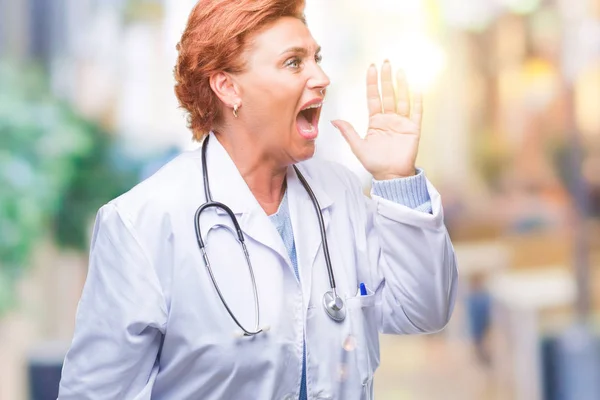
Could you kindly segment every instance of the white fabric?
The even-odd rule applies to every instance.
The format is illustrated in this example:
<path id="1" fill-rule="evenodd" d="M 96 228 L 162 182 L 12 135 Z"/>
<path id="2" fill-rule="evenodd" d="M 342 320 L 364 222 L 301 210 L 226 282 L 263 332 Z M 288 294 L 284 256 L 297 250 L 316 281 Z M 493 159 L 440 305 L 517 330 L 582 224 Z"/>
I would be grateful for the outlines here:
<path id="1" fill-rule="evenodd" d="M 453 249 L 444 225 L 440 196 L 428 182 L 433 212 L 426 214 L 375 196 L 366 199 L 354 175 L 337 164 L 312 159 L 298 165 L 320 202 L 327 229 L 332 262 L 339 294 L 346 300 L 347 318 L 341 323 L 333 322 L 322 309 L 322 295 L 330 289 L 314 207 L 291 167 L 287 177 L 289 205 L 302 284 L 296 279 L 287 251 L 277 231 L 253 196 L 219 141 L 212 134 L 207 157 L 213 198 L 230 206 L 239 219 L 251 257 L 259 293 L 261 325 L 270 325 L 269 332 L 253 337 L 238 337 L 239 332 L 218 298 L 203 263 L 194 232 L 194 214 L 204 199 L 200 150 L 182 154 L 144 182 L 102 208 L 98 213 L 91 248 L 89 272 L 78 310 L 75 336 L 64 363 L 59 400 L 110 399 L 298 399 L 302 366 L 303 332 L 306 332 L 308 399 L 372 399 L 372 376 L 379 363 L 379 332 L 409 334 L 440 331 L 449 320 L 456 292 L 457 271 Z M 250 278 L 242 252 L 230 230 L 231 224 L 227 214 L 211 209 L 201 217 L 201 228 L 219 287 L 239 320 L 252 329 L 255 316 Z M 357 297 L 359 283 L 364 282 L 370 294 Z"/>

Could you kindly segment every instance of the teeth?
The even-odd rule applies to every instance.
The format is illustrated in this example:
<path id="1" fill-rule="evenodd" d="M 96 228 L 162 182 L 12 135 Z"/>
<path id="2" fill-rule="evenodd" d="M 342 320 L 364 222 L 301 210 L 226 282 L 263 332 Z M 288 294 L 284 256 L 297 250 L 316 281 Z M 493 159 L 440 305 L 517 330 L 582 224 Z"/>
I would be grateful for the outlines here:
<path id="1" fill-rule="evenodd" d="M 310 133 L 314 131 L 314 126 L 311 124 L 309 124 L 310 128 L 308 129 L 302 129 L 303 132 Z"/>
<path id="2" fill-rule="evenodd" d="M 301 110 L 303 111 L 309 109 L 320 108 L 322 105 L 322 103 L 318 103 L 307 107 Z"/>

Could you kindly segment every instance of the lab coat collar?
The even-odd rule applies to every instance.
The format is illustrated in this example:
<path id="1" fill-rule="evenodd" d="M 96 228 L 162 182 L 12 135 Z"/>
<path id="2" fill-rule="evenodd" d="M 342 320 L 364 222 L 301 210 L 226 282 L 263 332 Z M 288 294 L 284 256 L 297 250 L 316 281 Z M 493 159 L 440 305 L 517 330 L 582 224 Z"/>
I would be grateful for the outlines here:
<path id="1" fill-rule="evenodd" d="M 207 150 L 207 159 L 209 183 L 213 200 L 226 204 L 237 215 L 252 213 L 258 210 L 264 212 L 250 190 L 230 156 L 214 134 L 210 132 L 210 140 Z M 329 207 L 333 202 L 330 196 L 308 172 L 301 162 L 297 165 L 317 198 L 321 211 Z M 310 199 L 292 167 L 289 166 L 287 176 L 288 195 L 295 196 L 297 191 L 313 207 Z M 216 210 L 220 214 L 225 214 L 223 210 Z M 197 151 L 201 153 L 201 147 Z"/>
<path id="2" fill-rule="evenodd" d="M 296 165 L 300 171 L 315 195 L 321 211 L 326 209 L 333 204 L 333 200 L 331 198 L 321 185 L 308 171 L 304 162 Z M 305 200 L 309 202 L 313 212 L 315 212 L 309 195 L 303 186 L 292 166 L 288 167 L 287 182 L 288 188 L 292 188 L 292 189 L 289 194 L 300 196 Z M 306 162 L 307 164 L 310 160 Z"/>
<path id="3" fill-rule="evenodd" d="M 292 270 L 292 264 L 287 251 L 276 229 L 252 193 L 227 152 L 211 131 L 207 152 L 207 161 L 209 181 L 213 200 L 226 204 L 238 216 L 241 227 L 245 234 L 277 252 L 287 263 Z M 287 185 L 290 213 L 301 276 L 304 298 L 309 299 L 313 263 L 321 243 L 320 229 L 313 204 L 308 194 L 302 185 L 293 168 L 289 166 L 287 176 Z M 329 213 L 327 209 L 334 203 L 331 198 L 317 181 L 315 177 L 310 174 L 304 163 L 300 163 L 298 167 L 310 186 L 317 199 L 324 218 L 325 226 L 329 224 Z M 224 211 L 217 209 L 217 215 L 224 215 Z"/>
<path id="4" fill-rule="evenodd" d="M 273 223 L 271 223 L 266 214 L 250 190 L 230 156 L 215 135 L 211 131 L 207 151 L 207 164 L 209 183 L 213 201 L 222 203 L 231 209 L 235 215 L 245 236 L 251 238 L 274 251 L 291 265 L 287 251 Z M 206 230 L 219 223 L 230 224 L 229 217 L 223 209 L 215 208 L 214 215 L 217 219 L 206 216 L 212 219 L 204 224 L 202 229 Z M 202 146 L 198 149 L 201 160 Z"/>
<path id="5" fill-rule="evenodd" d="M 320 227 L 316 211 L 309 195 L 303 186 L 292 167 L 290 167 L 287 176 L 290 213 L 294 234 L 294 238 L 304 301 L 305 299 L 304 309 L 306 313 L 308 301 L 311 297 L 313 268 L 317 256 L 323 257 L 322 245 Z M 326 231 L 330 221 L 330 207 L 333 203 L 332 199 L 310 173 L 306 166 L 302 163 L 297 166 L 317 198 L 324 221 Z M 313 169 L 312 174 L 320 172 Z"/>
<path id="6" fill-rule="evenodd" d="M 260 206 L 250 190 L 230 156 L 214 134 L 210 131 L 207 152 L 207 160 L 208 175 L 211 194 L 214 201 L 222 203 L 227 206 L 237 215 L 248 213 Z M 221 215 L 226 214 L 224 210 L 217 209 L 217 213 Z M 198 150 L 201 158 L 202 146 Z"/>

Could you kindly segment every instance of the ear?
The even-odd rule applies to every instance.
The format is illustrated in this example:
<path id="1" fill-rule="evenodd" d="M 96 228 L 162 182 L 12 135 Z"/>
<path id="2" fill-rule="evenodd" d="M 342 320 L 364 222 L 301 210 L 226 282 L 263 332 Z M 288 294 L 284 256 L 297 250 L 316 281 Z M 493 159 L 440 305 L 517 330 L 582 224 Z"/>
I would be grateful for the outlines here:
<path id="1" fill-rule="evenodd" d="M 210 77 L 210 85 L 212 90 L 223 103 L 228 107 L 232 107 L 236 104 L 241 105 L 241 97 L 239 91 L 239 87 L 233 79 L 231 75 L 224 72 L 217 72 Z"/>

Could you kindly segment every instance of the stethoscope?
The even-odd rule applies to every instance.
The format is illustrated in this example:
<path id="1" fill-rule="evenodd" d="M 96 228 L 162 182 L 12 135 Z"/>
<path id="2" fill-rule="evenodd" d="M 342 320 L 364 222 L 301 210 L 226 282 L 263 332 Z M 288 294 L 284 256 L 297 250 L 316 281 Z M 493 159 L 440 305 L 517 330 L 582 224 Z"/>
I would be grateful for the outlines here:
<path id="1" fill-rule="evenodd" d="M 254 336 L 269 329 L 260 326 L 260 313 L 257 287 L 252 265 L 246 245 L 244 235 L 233 211 L 223 203 L 213 201 L 210 189 L 207 168 L 206 153 L 209 137 L 208 135 L 202 143 L 202 163 L 204 187 L 206 202 L 199 207 L 195 214 L 195 228 L 198 244 L 200 248 L 206 268 L 217 293 L 226 310 L 235 323 L 243 332 L 244 336 Z M 213 273 L 200 228 L 200 217 L 202 212 L 209 208 L 214 208 L 223 210 L 228 214 L 233 224 L 247 263 L 253 288 L 255 315 L 255 330 L 247 330 L 238 320 L 227 303 L 218 285 Z M 293 166 L 296 173 L 303 186 L 311 198 L 319 222 L 321 238 L 331 290 L 326 292 L 323 297 L 323 308 L 332 320 L 340 322 L 344 320 L 346 315 L 343 299 L 337 294 L 335 280 L 331 263 L 323 218 L 318 201 L 306 180 L 297 167 Z"/>

